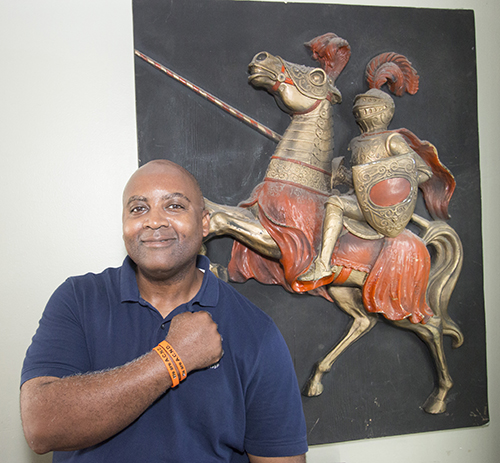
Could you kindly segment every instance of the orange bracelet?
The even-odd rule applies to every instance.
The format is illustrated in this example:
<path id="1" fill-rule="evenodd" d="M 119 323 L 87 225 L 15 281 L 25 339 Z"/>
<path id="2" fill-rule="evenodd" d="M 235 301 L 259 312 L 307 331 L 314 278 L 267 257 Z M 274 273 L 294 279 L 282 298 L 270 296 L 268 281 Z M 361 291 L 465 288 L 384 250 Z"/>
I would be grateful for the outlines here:
<path id="1" fill-rule="evenodd" d="M 187 377 L 187 373 L 184 365 L 182 361 L 177 353 L 170 344 L 166 341 L 163 341 L 158 345 L 161 346 L 167 351 L 168 355 L 172 358 L 176 365 L 180 376 L 180 381 L 182 381 Z"/>
<path id="2" fill-rule="evenodd" d="M 165 364 L 168 372 L 172 381 L 172 387 L 176 387 L 179 383 L 179 377 L 177 373 L 173 363 L 172 363 L 168 354 L 164 347 L 160 344 L 153 349 L 160 357 Z"/>

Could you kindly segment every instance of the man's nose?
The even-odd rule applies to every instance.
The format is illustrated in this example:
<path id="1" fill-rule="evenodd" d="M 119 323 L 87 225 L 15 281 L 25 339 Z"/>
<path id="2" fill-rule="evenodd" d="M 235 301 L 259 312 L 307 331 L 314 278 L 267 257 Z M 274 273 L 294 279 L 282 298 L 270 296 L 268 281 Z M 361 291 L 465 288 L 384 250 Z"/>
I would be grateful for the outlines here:
<path id="1" fill-rule="evenodd" d="M 150 228 L 155 229 L 162 227 L 169 227 L 170 223 L 165 213 L 165 211 L 156 209 L 151 209 L 146 220 L 144 224 L 145 226 Z"/>

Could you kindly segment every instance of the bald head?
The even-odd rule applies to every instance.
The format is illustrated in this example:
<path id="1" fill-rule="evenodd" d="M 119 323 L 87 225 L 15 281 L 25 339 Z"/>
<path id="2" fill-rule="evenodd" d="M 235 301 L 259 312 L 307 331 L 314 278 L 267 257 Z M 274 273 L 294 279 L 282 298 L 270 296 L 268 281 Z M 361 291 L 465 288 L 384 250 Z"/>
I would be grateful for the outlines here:
<path id="1" fill-rule="evenodd" d="M 190 185 L 194 189 L 194 194 L 190 200 L 194 202 L 203 210 L 204 208 L 204 201 L 200 186 L 196 178 L 191 173 L 181 166 L 171 161 L 162 159 L 153 160 L 145 164 L 134 172 L 125 186 L 123 194 L 123 205 L 125 206 L 129 200 L 132 187 L 136 184 L 139 179 L 143 182 L 163 184 L 163 186 L 168 186 L 169 178 L 177 178 L 183 182 Z"/>
<path id="2" fill-rule="evenodd" d="M 182 279 L 188 274 L 192 276 L 196 271 L 196 259 L 204 238 L 208 234 L 210 225 L 209 213 L 204 208 L 204 201 L 197 181 L 188 171 L 173 162 L 164 160 L 155 160 L 144 165 L 133 174 L 125 187 L 123 197 L 123 237 L 128 254 L 136 264 L 138 273 L 144 281 Z"/>

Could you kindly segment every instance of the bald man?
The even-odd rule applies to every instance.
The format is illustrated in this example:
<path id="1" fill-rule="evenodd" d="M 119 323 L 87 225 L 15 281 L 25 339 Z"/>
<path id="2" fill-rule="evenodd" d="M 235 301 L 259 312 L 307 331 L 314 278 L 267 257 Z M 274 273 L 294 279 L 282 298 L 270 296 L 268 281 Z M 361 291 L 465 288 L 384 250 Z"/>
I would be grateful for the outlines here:
<path id="1" fill-rule="evenodd" d="M 134 173 L 125 187 L 123 197 L 123 237 L 128 255 L 121 267 L 108 269 L 101 273 L 69 278 L 55 292 L 47 305 L 23 365 L 21 395 L 21 411 L 25 435 L 29 445 L 37 453 L 54 452 L 53 462 L 253 462 L 304 462 L 307 449 L 305 425 L 297 382 L 288 350 L 281 335 L 271 319 L 231 287 L 211 274 L 207 257 L 197 255 L 203 239 L 208 233 L 210 221 L 197 180 L 183 168 L 169 161 L 157 160 L 144 165 Z"/>

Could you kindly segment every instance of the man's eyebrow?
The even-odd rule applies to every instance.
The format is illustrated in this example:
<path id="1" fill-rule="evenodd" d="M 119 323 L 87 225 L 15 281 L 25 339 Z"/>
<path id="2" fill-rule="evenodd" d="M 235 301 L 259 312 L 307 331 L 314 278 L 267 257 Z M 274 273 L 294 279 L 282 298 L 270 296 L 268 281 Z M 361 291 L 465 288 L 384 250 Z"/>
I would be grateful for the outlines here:
<path id="1" fill-rule="evenodd" d="M 180 198 L 184 199 L 190 203 L 192 202 L 188 197 L 183 194 L 179 192 L 174 192 L 176 193 L 171 193 L 163 196 L 162 200 L 168 200 L 176 198 Z"/>
<path id="2" fill-rule="evenodd" d="M 128 199 L 127 204 L 128 205 L 133 202 L 136 201 L 138 201 L 147 202 L 147 198 L 143 196 L 135 195 L 133 196 L 132 196 Z"/>
<path id="3" fill-rule="evenodd" d="M 147 202 L 148 200 L 149 199 L 144 196 L 134 195 L 129 198 L 127 202 L 127 206 L 135 201 Z"/>
<path id="4" fill-rule="evenodd" d="M 183 194 L 179 192 L 174 192 L 176 193 L 170 193 L 162 197 L 162 200 L 169 200 L 177 198 L 181 198 L 189 202 L 190 203 L 192 202 L 188 197 Z M 146 202 L 148 201 L 147 197 L 138 195 L 133 195 L 128 199 L 127 204 L 128 205 L 133 202 L 137 201 Z"/>

